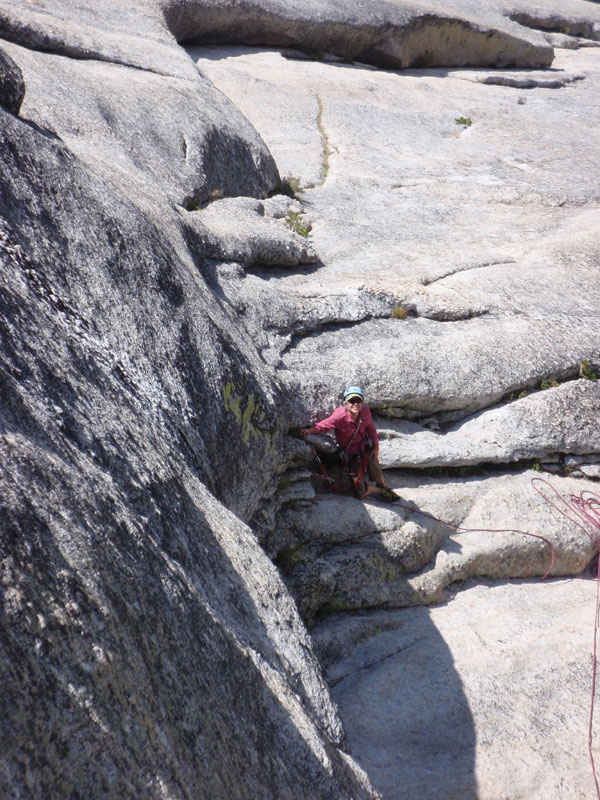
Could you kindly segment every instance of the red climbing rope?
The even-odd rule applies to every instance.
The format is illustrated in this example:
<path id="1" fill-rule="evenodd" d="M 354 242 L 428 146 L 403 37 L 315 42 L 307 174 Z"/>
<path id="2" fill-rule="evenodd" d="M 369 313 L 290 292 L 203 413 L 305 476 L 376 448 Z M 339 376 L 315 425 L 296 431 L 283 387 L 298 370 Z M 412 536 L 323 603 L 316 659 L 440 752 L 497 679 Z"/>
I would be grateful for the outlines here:
<path id="1" fill-rule="evenodd" d="M 598 628 L 600 624 L 600 496 L 586 490 L 577 495 L 570 494 L 567 500 L 545 479 L 537 477 L 531 480 L 532 488 L 560 514 L 584 531 L 599 553 L 596 572 L 596 595 L 594 623 L 590 712 L 588 730 L 588 750 L 597 798 L 600 800 L 600 789 L 593 752 L 593 727 L 597 670 L 597 658 Z M 555 550 L 551 542 L 543 536 L 516 529 L 497 529 L 468 528 L 450 523 L 426 512 L 417 511 L 421 514 L 461 532 L 474 532 L 515 533 L 532 537 L 542 540 L 549 546 L 551 553 L 551 563 L 542 577 L 542 581 L 552 572 L 555 562 Z M 395 503 L 408 511 L 415 512 L 413 507 L 400 503 Z M 544 491 L 543 486 L 548 487 L 550 496 Z"/>
<path id="2" fill-rule="evenodd" d="M 600 788 L 598 780 L 592 748 L 593 740 L 593 724 L 597 667 L 597 642 L 598 618 L 600 607 L 600 579 L 597 577 L 600 572 L 600 554 L 599 554 L 597 566 L 596 591 L 596 599 L 594 619 L 593 651 L 592 668 L 592 680 L 590 709 L 588 731 L 588 751 L 591 764 L 597 797 L 600 798 Z"/>
<path id="3" fill-rule="evenodd" d="M 596 571 L 596 596 L 594 622 L 591 693 L 588 733 L 588 750 L 597 798 L 600 800 L 600 789 L 593 752 L 593 727 L 597 670 L 597 658 L 598 628 L 600 624 L 600 496 L 587 490 L 583 491 L 578 495 L 570 494 L 567 500 L 545 479 L 537 477 L 531 480 L 532 488 L 560 514 L 584 531 L 599 553 Z M 419 510 L 418 513 L 461 532 L 515 533 L 540 539 L 549 545 L 551 553 L 551 563 L 542 577 L 542 581 L 552 572 L 555 562 L 555 553 L 554 546 L 546 537 L 517 529 L 498 529 L 468 528 L 450 523 L 431 514 Z M 413 513 L 417 509 L 402 503 L 395 504 Z M 550 496 L 544 492 L 540 485 L 545 485 L 550 491 Z"/>
<path id="4" fill-rule="evenodd" d="M 541 579 L 545 579 L 552 571 L 555 563 L 555 552 L 554 547 L 549 539 L 541 535 L 517 529 L 502 529 L 468 528 L 454 524 L 428 513 L 402 503 L 397 502 L 393 505 L 399 506 L 415 514 L 415 512 L 448 526 L 459 532 L 507 533 L 514 533 L 538 539 L 546 543 L 550 549 L 550 564 Z"/>
<path id="5" fill-rule="evenodd" d="M 600 497 L 594 493 L 586 490 L 577 495 L 571 495 L 566 499 L 547 481 L 541 478 L 532 479 L 533 488 L 551 505 L 560 513 L 584 531 L 599 553 L 596 571 L 596 595 L 592 652 L 592 673 L 590 709 L 588 731 L 588 752 L 590 760 L 597 798 L 600 800 L 600 789 L 592 747 L 593 741 L 593 726 L 597 669 L 597 646 L 600 606 Z M 546 484 L 558 500 L 558 503 L 548 498 L 535 483 Z"/>

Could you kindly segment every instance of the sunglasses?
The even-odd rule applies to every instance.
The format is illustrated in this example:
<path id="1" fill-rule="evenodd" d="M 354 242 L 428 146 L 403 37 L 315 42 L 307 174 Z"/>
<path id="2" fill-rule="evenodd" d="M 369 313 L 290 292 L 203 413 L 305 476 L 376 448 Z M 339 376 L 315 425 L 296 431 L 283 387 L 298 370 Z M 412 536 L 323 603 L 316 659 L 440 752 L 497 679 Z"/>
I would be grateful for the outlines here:
<path id="1" fill-rule="evenodd" d="M 354 397 L 350 397 L 352 398 L 347 398 L 347 402 L 350 404 L 360 404 L 363 402 L 362 398 Z"/>

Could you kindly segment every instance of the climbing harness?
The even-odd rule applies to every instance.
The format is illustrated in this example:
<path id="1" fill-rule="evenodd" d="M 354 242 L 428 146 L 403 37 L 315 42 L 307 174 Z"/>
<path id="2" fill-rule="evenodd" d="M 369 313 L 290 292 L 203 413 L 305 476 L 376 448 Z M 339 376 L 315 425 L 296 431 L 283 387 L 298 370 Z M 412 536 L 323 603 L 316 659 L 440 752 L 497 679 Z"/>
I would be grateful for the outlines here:
<path id="1" fill-rule="evenodd" d="M 328 473 L 316 448 L 311 445 L 314 459 L 317 466 L 318 470 L 311 473 L 311 476 L 322 480 L 328 485 L 327 491 L 334 491 L 340 493 L 345 493 L 356 490 L 366 471 L 367 463 L 367 456 L 365 452 L 349 457 L 344 450 L 340 450 L 336 455 L 339 465 L 344 472 L 350 479 L 352 485 L 344 485 L 337 483 Z"/>
<path id="2" fill-rule="evenodd" d="M 327 486 L 327 490 L 341 493 L 356 492 L 367 469 L 367 453 L 363 448 L 358 454 L 348 454 L 348 449 L 356 438 L 363 420 L 359 417 L 356 427 L 351 438 L 345 446 L 336 445 L 334 449 L 330 446 L 335 444 L 331 438 L 325 435 L 311 434 L 304 439 L 311 447 L 318 472 L 312 472 L 312 477 L 323 480 Z M 350 479 L 352 485 L 344 485 L 335 481 L 328 473 L 317 450 L 320 449 L 322 453 L 337 459 L 344 472 Z M 318 436 L 320 441 L 315 441 Z"/>

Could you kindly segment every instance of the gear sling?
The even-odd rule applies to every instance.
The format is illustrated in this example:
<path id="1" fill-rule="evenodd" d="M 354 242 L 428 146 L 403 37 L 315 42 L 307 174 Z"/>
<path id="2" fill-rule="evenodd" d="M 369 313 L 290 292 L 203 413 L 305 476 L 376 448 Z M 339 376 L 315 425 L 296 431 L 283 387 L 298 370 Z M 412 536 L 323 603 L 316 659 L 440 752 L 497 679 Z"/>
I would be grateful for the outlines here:
<path id="1" fill-rule="evenodd" d="M 323 491 L 333 491 L 344 493 L 351 491 L 360 498 L 366 496 L 367 451 L 363 446 L 357 454 L 348 454 L 347 451 L 358 433 L 362 424 L 362 419 L 359 417 L 355 430 L 351 438 L 344 448 L 336 444 L 336 449 L 332 452 L 331 447 L 334 443 L 330 437 L 323 434 L 313 434 L 306 438 L 311 446 L 318 471 L 312 472 L 316 489 Z M 328 472 L 338 473 L 337 480 L 331 476 Z M 365 443 L 368 447 L 370 442 L 365 433 Z M 328 462 L 329 472 L 326 468 L 323 461 Z M 318 455 L 320 448 L 322 455 Z"/>

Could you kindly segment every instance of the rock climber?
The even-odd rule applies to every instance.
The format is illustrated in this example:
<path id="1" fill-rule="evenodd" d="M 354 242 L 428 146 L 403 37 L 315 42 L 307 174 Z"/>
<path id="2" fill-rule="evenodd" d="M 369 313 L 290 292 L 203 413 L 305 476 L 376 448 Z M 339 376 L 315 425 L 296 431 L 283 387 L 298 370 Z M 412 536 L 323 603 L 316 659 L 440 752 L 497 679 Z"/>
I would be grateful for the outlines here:
<path id="1" fill-rule="evenodd" d="M 311 435 L 334 431 L 340 455 L 347 466 L 347 474 L 354 478 L 353 485 L 354 493 L 361 499 L 369 495 L 378 495 L 383 499 L 390 501 L 399 500 L 399 496 L 385 485 L 382 470 L 378 461 L 379 443 L 377 432 L 373 423 L 370 409 L 364 403 L 364 393 L 359 386 L 350 386 L 343 392 L 343 405 L 336 408 L 332 414 L 309 428 L 301 429 L 300 433 L 305 438 Z"/>

